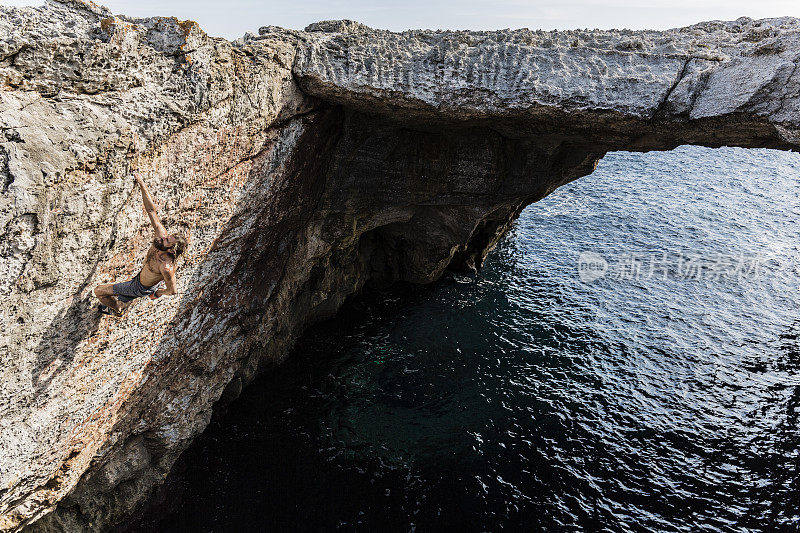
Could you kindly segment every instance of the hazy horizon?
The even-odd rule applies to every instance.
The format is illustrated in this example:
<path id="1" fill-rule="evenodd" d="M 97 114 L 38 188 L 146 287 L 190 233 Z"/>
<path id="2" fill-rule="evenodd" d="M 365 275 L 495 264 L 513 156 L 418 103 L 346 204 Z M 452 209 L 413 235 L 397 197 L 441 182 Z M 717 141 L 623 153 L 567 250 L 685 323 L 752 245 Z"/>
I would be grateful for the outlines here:
<path id="1" fill-rule="evenodd" d="M 697 2 L 688 0 L 674 0 L 669 2 L 622 0 L 573 0 L 530 2 L 518 0 L 501 0 L 491 5 L 476 0 L 452 1 L 433 1 L 409 0 L 401 5 L 363 0 L 299 0 L 295 2 L 257 2 L 253 0 L 235 0 L 221 7 L 219 2 L 178 0 L 167 4 L 153 0 L 109 0 L 98 2 L 115 13 L 138 17 L 169 16 L 196 21 L 209 35 L 235 39 L 247 32 L 257 33 L 259 27 L 270 25 L 299 29 L 319 20 L 352 19 L 372 27 L 400 31 L 407 29 L 458 29 L 489 30 L 510 28 L 551 29 L 668 29 L 710 20 L 734 20 L 744 15 L 755 19 L 788 16 L 800 18 L 800 3 L 795 0 L 766 0 L 756 4 L 742 0 Z M 27 0 L 0 0 L 0 5 L 41 5 L 43 1 Z"/>

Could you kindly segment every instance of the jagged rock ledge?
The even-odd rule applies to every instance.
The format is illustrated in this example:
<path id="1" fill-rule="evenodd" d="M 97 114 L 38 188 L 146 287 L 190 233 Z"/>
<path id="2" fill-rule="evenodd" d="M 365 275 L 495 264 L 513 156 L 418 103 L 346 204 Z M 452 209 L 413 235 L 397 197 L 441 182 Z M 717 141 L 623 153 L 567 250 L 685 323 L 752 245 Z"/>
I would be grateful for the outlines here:
<path id="1" fill-rule="evenodd" d="M 318 22 L 302 32 L 266 27 L 233 43 L 207 36 L 195 23 L 168 18 L 137 19 L 116 15 L 92 3 L 69 0 L 28 8 L 0 7 L 0 364 L 0 528 L 56 531 L 107 530 L 139 506 L 162 480 L 182 450 L 206 427 L 214 403 L 232 399 L 263 365 L 280 361 L 306 325 L 332 314 L 367 283 L 430 282 L 447 268 L 475 270 L 522 209 L 570 180 L 588 174 L 608 150 L 669 149 L 683 143 L 795 149 L 800 145 L 799 21 L 791 18 L 707 23 L 666 31 L 597 31 L 387 32 L 348 21 Z M 135 274 L 151 235 L 130 177 L 133 170 L 143 173 L 161 202 L 167 226 L 193 235 L 187 258 L 180 268 L 179 298 L 138 302 L 123 320 L 99 319 L 92 310 L 92 286 Z"/>

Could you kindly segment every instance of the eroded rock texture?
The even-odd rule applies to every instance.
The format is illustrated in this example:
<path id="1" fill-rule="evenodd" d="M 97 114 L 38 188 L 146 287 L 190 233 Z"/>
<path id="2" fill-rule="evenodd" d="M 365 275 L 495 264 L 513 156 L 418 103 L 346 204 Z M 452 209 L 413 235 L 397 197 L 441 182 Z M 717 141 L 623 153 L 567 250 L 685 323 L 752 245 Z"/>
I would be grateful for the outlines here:
<path id="1" fill-rule="evenodd" d="M 611 31 L 385 32 L 347 21 L 317 23 L 302 32 L 269 27 L 232 43 L 206 36 L 194 23 L 165 18 L 135 19 L 113 15 L 103 8 L 73 0 L 32 8 L 0 8 L 0 396 L 0 529 L 103 530 L 123 519 L 148 497 L 192 438 L 205 428 L 215 402 L 233 398 L 263 365 L 280 361 L 305 326 L 330 314 L 367 283 L 430 282 L 448 268 L 475 271 L 523 207 L 571 180 L 589 173 L 608 150 L 668 149 L 683 143 L 795 149 L 800 143 L 799 20 L 787 19 L 704 23 L 671 31 Z M 131 172 L 141 171 L 159 200 L 167 227 L 191 233 L 189 254 L 179 269 L 179 297 L 137 302 L 122 321 L 97 316 L 91 291 L 95 284 L 129 278 L 138 271 L 151 234 Z"/>

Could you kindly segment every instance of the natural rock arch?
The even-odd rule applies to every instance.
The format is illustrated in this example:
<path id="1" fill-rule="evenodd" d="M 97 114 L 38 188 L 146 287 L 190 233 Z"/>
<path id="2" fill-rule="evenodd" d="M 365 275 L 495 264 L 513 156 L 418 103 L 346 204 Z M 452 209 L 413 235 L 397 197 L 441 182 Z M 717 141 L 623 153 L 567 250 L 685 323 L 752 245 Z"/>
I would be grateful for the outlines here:
<path id="1" fill-rule="evenodd" d="M 74 0 L 32 8 L 0 8 L 0 168 L 2 188 L 0 274 L 3 385 L 0 400 L 0 528 L 103 529 L 130 513 L 158 484 L 183 449 L 206 425 L 214 403 L 235 396 L 264 363 L 280 360 L 306 325 L 334 312 L 366 283 L 431 282 L 447 268 L 476 269 L 522 208 L 569 181 L 590 173 L 606 151 L 668 149 L 684 143 L 798 149 L 800 112 L 798 76 L 800 20 L 710 22 L 670 31 L 607 31 L 385 32 L 347 21 L 317 23 L 303 32 L 270 27 L 233 43 L 208 37 L 193 23 L 166 18 L 132 19 Z M 96 319 L 91 312 L 91 286 L 133 274 L 150 237 L 129 177 L 133 169 L 143 173 L 162 202 L 168 226 L 190 230 L 193 240 L 180 276 L 180 296 L 169 301 L 139 302 L 121 322 Z"/>

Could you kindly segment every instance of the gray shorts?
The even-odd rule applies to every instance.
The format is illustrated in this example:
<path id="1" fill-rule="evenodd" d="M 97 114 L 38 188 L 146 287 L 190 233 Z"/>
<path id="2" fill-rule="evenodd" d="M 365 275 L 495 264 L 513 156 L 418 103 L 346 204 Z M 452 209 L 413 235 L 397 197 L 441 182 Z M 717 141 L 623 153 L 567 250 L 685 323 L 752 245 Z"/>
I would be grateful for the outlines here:
<path id="1" fill-rule="evenodd" d="M 146 287 L 141 283 L 139 278 L 140 274 L 137 274 L 134 278 L 126 282 L 117 283 L 113 285 L 113 292 L 119 301 L 125 303 L 129 302 L 139 297 L 148 296 L 156 292 L 160 285 L 161 281 L 150 287 Z"/>

